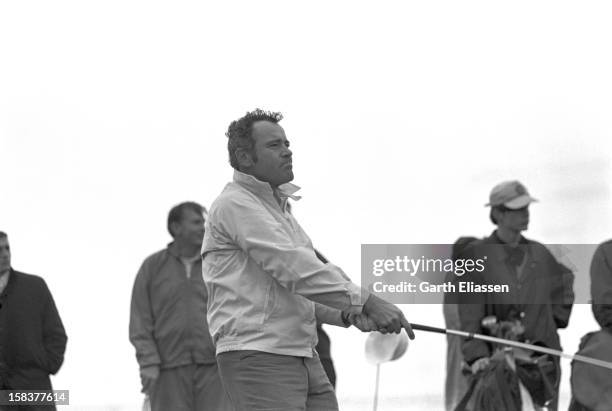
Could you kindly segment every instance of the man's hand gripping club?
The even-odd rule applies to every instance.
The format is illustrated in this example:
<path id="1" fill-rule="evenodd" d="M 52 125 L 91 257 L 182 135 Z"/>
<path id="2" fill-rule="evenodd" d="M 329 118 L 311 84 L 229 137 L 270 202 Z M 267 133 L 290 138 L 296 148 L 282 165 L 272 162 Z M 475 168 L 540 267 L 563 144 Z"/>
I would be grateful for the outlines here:
<path id="1" fill-rule="evenodd" d="M 402 328 L 405 329 L 410 339 L 414 339 L 415 336 L 410 324 L 405 317 L 400 309 L 394 305 L 372 294 L 371 294 L 366 301 L 363 308 L 363 313 L 372 321 L 373 321 L 377 328 L 376 330 L 384 334 L 389 333 L 400 333 Z"/>

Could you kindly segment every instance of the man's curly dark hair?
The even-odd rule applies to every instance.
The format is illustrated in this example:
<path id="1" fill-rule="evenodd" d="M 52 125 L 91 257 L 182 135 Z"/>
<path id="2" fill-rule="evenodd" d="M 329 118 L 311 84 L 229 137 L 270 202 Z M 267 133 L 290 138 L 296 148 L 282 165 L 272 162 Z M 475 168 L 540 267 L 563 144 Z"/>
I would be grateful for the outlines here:
<path id="1" fill-rule="evenodd" d="M 231 165 L 234 169 L 239 170 L 239 165 L 236 154 L 237 149 L 243 149 L 249 152 L 253 155 L 255 162 L 257 159 L 254 150 L 255 141 L 252 137 L 252 126 L 255 122 L 262 121 L 268 121 L 276 124 L 283 119 L 283 115 L 279 112 L 266 111 L 256 108 L 254 111 L 248 112 L 242 117 L 232 122 L 229 126 L 226 135 L 228 138 L 228 146 L 229 160 Z"/>

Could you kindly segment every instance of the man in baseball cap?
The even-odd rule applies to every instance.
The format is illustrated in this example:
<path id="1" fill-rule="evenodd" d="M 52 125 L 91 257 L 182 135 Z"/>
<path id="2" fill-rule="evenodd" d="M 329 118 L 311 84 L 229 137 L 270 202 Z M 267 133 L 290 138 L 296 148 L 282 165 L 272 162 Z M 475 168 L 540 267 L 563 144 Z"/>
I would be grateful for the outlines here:
<path id="1" fill-rule="evenodd" d="M 561 348 L 558 329 L 565 328 L 568 324 L 574 298 L 573 289 L 573 272 L 557 261 L 548 249 L 541 243 L 524 237 L 521 233 L 527 230 L 530 221 L 529 205 L 537 200 L 530 195 L 525 186 L 518 181 L 510 180 L 496 185 L 489 194 L 490 220 L 496 227 L 489 237 L 471 242 L 459 254 L 458 258 L 475 260 L 481 258 L 487 260 L 484 270 L 461 278 L 479 284 L 507 284 L 512 290 L 508 293 L 458 293 L 457 297 L 459 322 L 462 330 L 474 333 L 486 333 L 487 329 L 482 322 L 486 317 L 495 317 L 498 324 L 520 324 L 522 328 L 516 339 L 533 342 L 557 350 Z M 475 375 L 487 369 L 495 353 L 494 347 L 475 339 L 462 340 L 462 351 L 464 359 Z M 554 357 L 549 365 L 556 371 L 552 379 L 546 380 L 555 388 L 546 392 L 520 379 L 539 406 L 556 411 L 558 403 L 559 361 Z"/>
<path id="2" fill-rule="evenodd" d="M 530 196 L 525 186 L 516 180 L 502 182 L 496 185 L 491 191 L 489 198 L 489 202 L 485 205 L 491 207 L 490 214 L 490 219 L 493 224 L 497 225 L 496 235 L 506 244 L 517 245 L 521 237 L 521 232 L 528 229 L 529 221 L 529 205 L 537 200 Z"/>

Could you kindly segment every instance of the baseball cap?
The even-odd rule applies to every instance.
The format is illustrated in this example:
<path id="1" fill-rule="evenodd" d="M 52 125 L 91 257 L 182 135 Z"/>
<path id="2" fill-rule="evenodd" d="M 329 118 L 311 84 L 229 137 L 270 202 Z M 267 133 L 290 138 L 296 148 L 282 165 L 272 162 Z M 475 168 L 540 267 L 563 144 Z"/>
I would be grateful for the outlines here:
<path id="1" fill-rule="evenodd" d="M 503 182 L 495 186 L 491 191 L 489 198 L 489 202 L 485 206 L 503 206 L 510 209 L 519 209 L 525 207 L 531 203 L 538 201 L 538 200 L 530 196 L 525 186 L 517 180 Z"/>

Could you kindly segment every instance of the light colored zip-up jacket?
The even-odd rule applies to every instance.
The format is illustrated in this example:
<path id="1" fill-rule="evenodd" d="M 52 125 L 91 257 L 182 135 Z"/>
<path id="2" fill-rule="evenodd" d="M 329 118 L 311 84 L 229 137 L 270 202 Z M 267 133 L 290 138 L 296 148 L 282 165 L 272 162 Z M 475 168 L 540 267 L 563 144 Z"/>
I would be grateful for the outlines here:
<path id="1" fill-rule="evenodd" d="M 203 244 L 203 276 L 208 292 L 208 318 L 210 330 L 216 345 L 216 353 L 238 350 L 255 350 L 284 355 L 311 357 L 317 341 L 314 301 L 323 305 L 316 308 L 318 318 L 328 306 L 340 310 L 360 312 L 368 294 L 352 282 L 340 268 L 330 263 L 323 263 L 317 258 L 311 241 L 290 212 L 287 198 L 300 199 L 293 194 L 300 188 L 292 184 L 282 185 L 274 192 L 271 186 L 249 175 L 234 171 L 234 181 L 228 184 L 210 208 Z"/>
<path id="2" fill-rule="evenodd" d="M 130 339 L 136 350 L 137 360 L 141 368 L 152 365 L 159 365 L 162 369 L 191 364 L 212 364 L 216 362 L 214 346 L 206 322 L 206 291 L 201 274 L 201 262 L 198 258 L 191 268 L 191 272 L 187 274 L 185 265 L 177 253 L 175 245 L 171 243 L 166 249 L 159 251 L 145 259 L 135 279 L 132 295 L 129 330 Z"/>

